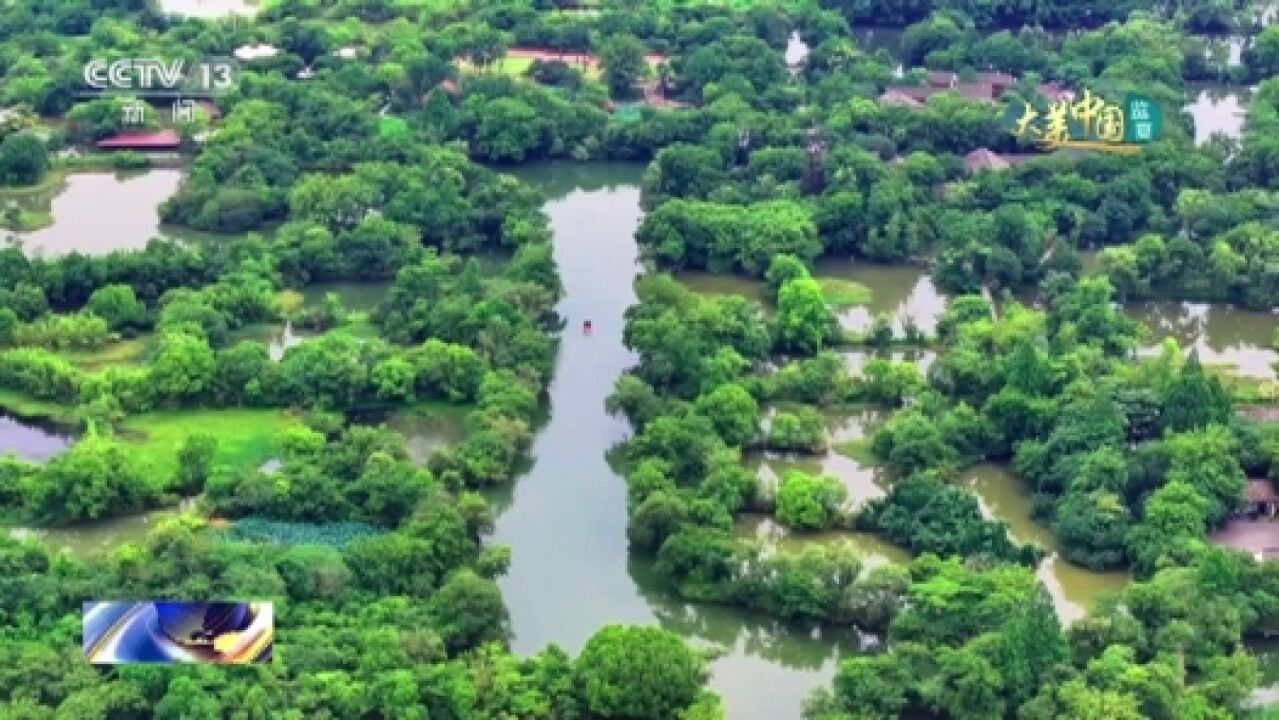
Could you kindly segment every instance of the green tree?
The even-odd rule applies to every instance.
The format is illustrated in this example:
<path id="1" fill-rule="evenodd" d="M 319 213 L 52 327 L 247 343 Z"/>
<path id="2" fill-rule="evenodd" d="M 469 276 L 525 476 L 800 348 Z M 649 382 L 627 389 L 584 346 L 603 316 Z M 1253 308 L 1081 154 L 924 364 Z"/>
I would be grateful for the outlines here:
<path id="1" fill-rule="evenodd" d="M 1193 351 L 1181 371 L 1172 381 L 1165 392 L 1163 402 L 1163 426 L 1177 432 L 1198 429 L 1210 423 L 1222 423 L 1229 419 L 1231 412 L 1231 404 L 1228 395 L 1217 378 L 1206 376 L 1198 359 L 1197 352 Z"/>
<path id="2" fill-rule="evenodd" d="M 50 164 L 48 153 L 44 143 L 32 133 L 27 132 L 11 133 L 0 142 L 0 184 L 11 185 L 31 185 L 40 181 L 49 170 Z"/>
<path id="3" fill-rule="evenodd" d="M 60 523 L 107 518 L 138 509 L 156 498 L 157 490 L 155 481 L 145 475 L 129 451 L 119 443 L 98 436 L 89 436 L 76 443 L 71 449 L 54 457 L 41 471 L 28 477 L 23 492 L 29 513 L 42 522 Z"/>
<path id="4" fill-rule="evenodd" d="M 758 431 L 758 405 L 750 393 L 739 385 L 730 383 L 721 385 L 710 392 L 699 397 L 695 403 L 695 408 L 697 412 L 710 420 L 717 432 L 727 445 L 743 446 L 754 438 Z"/>
<path id="5" fill-rule="evenodd" d="M 776 301 L 783 286 L 791 280 L 810 276 L 808 268 L 799 258 L 789 254 L 777 254 L 771 261 L 765 275 L 766 287 L 771 298 Z"/>
<path id="6" fill-rule="evenodd" d="M 497 585 L 469 570 L 460 570 L 452 575 L 432 597 L 428 606 L 428 612 L 450 651 L 454 652 L 475 647 L 488 642 L 506 642 L 509 638 L 509 615 Z"/>
<path id="7" fill-rule="evenodd" d="M 633 96 L 635 84 L 644 79 L 648 72 L 647 62 L 645 56 L 646 50 L 641 40 L 629 35 L 619 35 L 605 40 L 600 46 L 599 55 L 603 79 L 614 97 L 623 98 Z"/>
<path id="8" fill-rule="evenodd" d="M 1205 511 L 1205 519 L 1208 526 L 1216 526 L 1240 501 L 1245 480 L 1238 458 L 1239 450 L 1237 441 L 1229 429 L 1221 425 L 1209 425 L 1200 431 L 1170 435 L 1164 443 L 1169 458 L 1168 483 L 1183 482 L 1194 488 L 1208 504 Z"/>
<path id="9" fill-rule="evenodd" d="M 176 489 L 183 494 L 194 494 L 200 491 L 212 473 L 214 460 L 218 447 L 217 437 L 207 432 L 195 432 L 186 437 L 178 451 L 178 468 L 175 483 Z"/>
<path id="10" fill-rule="evenodd" d="M 821 414 L 813 408 L 805 406 L 799 408 L 794 412 L 777 412 L 769 422 L 767 444 L 770 449 L 785 452 L 818 453 L 824 450 L 827 445 L 825 423 Z"/>
<path id="11" fill-rule="evenodd" d="M 815 354 L 837 337 L 839 331 L 838 324 L 825 301 L 818 283 L 810 277 L 798 277 L 783 284 L 779 292 L 777 320 L 778 330 L 778 348 L 784 351 L 792 351 L 804 354 Z"/>
<path id="12" fill-rule="evenodd" d="M 780 521 L 797 530 L 820 530 L 830 528 L 847 497 L 847 490 L 837 478 L 825 475 L 810 475 L 798 470 L 790 470 L 782 476 L 777 491 L 777 516 Z"/>
<path id="13" fill-rule="evenodd" d="M 182 402 L 195 399 L 203 395 L 211 385 L 216 363 L 214 353 L 205 339 L 183 332 L 166 332 L 162 338 L 155 358 L 149 369 L 149 388 L 159 399 Z"/>
<path id="14" fill-rule="evenodd" d="M 1069 661 L 1068 647 L 1051 597 L 1043 585 L 1038 583 L 1025 605 L 1017 610 L 1004 628 L 1000 631 L 993 660 L 1010 700 L 1010 706 L 1016 707 L 1033 697 L 1055 669 Z"/>
<path id="15" fill-rule="evenodd" d="M 674 718 L 695 702 L 705 678 L 705 661 L 677 636 L 655 627 L 641 627 L 610 624 L 597 631 L 587 642 L 575 664 L 575 677 L 580 696 L 591 713 L 603 718 Z"/>
<path id="16" fill-rule="evenodd" d="M 112 284 L 97 288 L 89 298 L 86 309 L 93 314 L 103 319 L 114 329 L 129 326 L 140 326 L 146 322 L 147 314 L 146 308 L 138 299 L 132 286 L 123 284 Z"/>
<path id="17" fill-rule="evenodd" d="M 1144 503 L 1142 520 L 1129 533 L 1129 551 L 1134 561 L 1134 568 L 1140 573 L 1147 575 L 1162 567 L 1188 563 L 1195 553 L 1202 545 L 1210 503 L 1191 485 L 1184 481 L 1173 481 L 1166 484 L 1150 495 Z"/>

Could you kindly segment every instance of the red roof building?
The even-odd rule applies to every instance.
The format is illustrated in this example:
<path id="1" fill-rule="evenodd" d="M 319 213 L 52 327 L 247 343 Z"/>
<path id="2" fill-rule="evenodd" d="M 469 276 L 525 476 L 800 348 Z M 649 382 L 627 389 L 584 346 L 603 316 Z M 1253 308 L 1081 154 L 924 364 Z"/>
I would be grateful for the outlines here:
<path id="1" fill-rule="evenodd" d="M 898 89 L 890 88 L 879 96 L 879 102 L 886 105 L 891 105 L 916 108 L 922 107 L 924 103 L 922 100 L 907 93 L 900 92 Z"/>
<path id="2" fill-rule="evenodd" d="M 1000 71 L 983 71 L 976 73 L 976 82 L 984 84 L 991 85 L 994 89 L 996 95 L 1000 94 L 1004 91 L 1014 86 L 1017 82 L 1016 78 L 1007 73 Z"/>
<path id="3" fill-rule="evenodd" d="M 940 88 L 953 88 L 959 82 L 959 77 L 957 73 L 949 71 L 930 71 L 928 74 L 928 83 L 931 87 Z"/>
<path id="4" fill-rule="evenodd" d="M 1073 101 L 1075 94 L 1071 89 L 1059 83 L 1050 82 L 1040 84 L 1036 86 L 1036 91 L 1045 98 L 1051 101 Z"/>
<path id="5" fill-rule="evenodd" d="M 204 111 L 210 120 L 216 119 L 221 117 L 221 110 L 214 104 L 207 100 L 196 101 L 196 105 Z"/>
<path id="6" fill-rule="evenodd" d="M 966 171 L 971 174 L 983 170 L 1002 170 L 1011 167 L 1009 163 L 997 154 L 986 148 L 980 148 L 965 155 L 964 166 Z"/>
<path id="7" fill-rule="evenodd" d="M 180 146 L 181 140 L 176 130 L 170 129 L 163 129 L 152 131 L 118 133 L 111 137 L 96 142 L 97 147 L 103 149 L 174 149 Z"/>

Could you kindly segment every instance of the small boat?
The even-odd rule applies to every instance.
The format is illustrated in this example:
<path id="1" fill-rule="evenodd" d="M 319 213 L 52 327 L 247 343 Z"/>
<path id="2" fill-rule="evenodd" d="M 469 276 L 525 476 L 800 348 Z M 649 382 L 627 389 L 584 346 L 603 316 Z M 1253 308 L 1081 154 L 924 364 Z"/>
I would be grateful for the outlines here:
<path id="1" fill-rule="evenodd" d="M 589 318 L 583 321 L 583 332 L 590 333 L 593 328 L 592 322 Z"/>

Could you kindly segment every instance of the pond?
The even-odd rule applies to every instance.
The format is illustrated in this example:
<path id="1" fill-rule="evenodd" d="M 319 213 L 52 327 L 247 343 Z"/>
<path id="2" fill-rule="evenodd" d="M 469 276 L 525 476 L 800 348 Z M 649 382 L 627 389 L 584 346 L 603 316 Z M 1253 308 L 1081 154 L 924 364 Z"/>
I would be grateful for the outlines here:
<path id="1" fill-rule="evenodd" d="M 1233 138 L 1241 137 L 1244 120 L 1244 114 L 1251 96 L 1251 89 L 1247 87 L 1213 84 L 1193 84 L 1188 89 L 1188 96 L 1191 101 L 1184 109 L 1195 118 L 1195 143 L 1200 144 L 1207 141 L 1214 133 L 1222 133 Z"/>
<path id="2" fill-rule="evenodd" d="M 836 530 L 810 533 L 793 533 L 769 516 L 760 514 L 744 514 L 734 526 L 734 536 L 741 539 L 755 540 L 769 550 L 797 551 L 814 544 L 830 546 L 848 544 L 854 547 L 862 558 L 864 567 L 871 568 L 887 564 L 905 564 L 912 558 L 907 550 L 891 543 L 872 533 Z"/>
<path id="3" fill-rule="evenodd" d="M 1139 355 L 1148 357 L 1158 355 L 1163 337 L 1173 337 L 1185 351 L 1195 348 L 1204 364 L 1232 364 L 1242 376 L 1268 379 L 1275 378 L 1274 364 L 1279 358 L 1271 344 L 1279 324 L 1279 314 L 1248 310 L 1224 304 L 1169 301 L 1142 301 L 1125 304 L 1124 311 L 1127 316 L 1144 324 L 1151 333 Z"/>
<path id="4" fill-rule="evenodd" d="M 767 487 L 775 487 L 785 473 L 791 470 L 798 470 L 811 475 L 824 474 L 838 479 L 848 491 L 848 507 L 858 507 L 866 501 L 884 496 L 888 488 L 889 476 L 885 468 L 863 462 L 837 450 L 840 444 L 865 438 L 888 416 L 883 410 L 863 408 L 850 413 L 833 411 L 826 414 L 828 450 L 820 455 L 801 455 L 758 452 L 745 453 L 743 459 Z"/>
<path id="5" fill-rule="evenodd" d="M 68 429 L 34 420 L 19 418 L 0 410 L 0 454 L 13 453 L 25 460 L 36 462 L 42 462 L 61 452 L 74 442 L 76 436 Z"/>
<path id="6" fill-rule="evenodd" d="M 802 40 L 798 31 L 793 31 L 788 39 L 788 44 L 784 54 L 784 59 L 787 65 L 793 70 L 797 70 L 805 61 L 809 53 L 809 46 Z"/>
<path id="7" fill-rule="evenodd" d="M 848 369 L 855 375 L 860 374 L 866 363 L 873 359 L 887 359 L 897 362 L 910 362 L 916 366 L 921 376 L 925 378 L 937 355 L 935 351 L 927 349 L 911 348 L 911 349 L 888 351 L 870 351 L 862 350 L 841 352 L 842 356 Z"/>
<path id="8" fill-rule="evenodd" d="M 195 17 L 207 19 L 225 17 L 231 15 L 251 15 L 256 14 L 262 5 L 263 0 L 158 0 L 157 5 L 160 12 L 185 17 Z"/>
<path id="9" fill-rule="evenodd" d="M 856 282 L 871 290 L 870 303 L 837 312 L 841 325 L 847 329 L 862 332 L 869 330 L 876 316 L 885 315 L 891 319 L 896 334 L 901 335 L 907 317 L 913 320 L 918 328 L 928 334 L 935 332 L 937 321 L 946 308 L 946 298 L 934 285 L 928 268 L 914 265 L 882 265 L 846 259 L 823 258 L 815 265 L 814 276 L 818 278 L 834 278 Z M 681 282 L 698 292 L 709 295 L 740 295 L 766 304 L 764 282 L 736 275 L 713 274 L 700 271 L 681 271 L 675 274 Z"/>
<path id="10" fill-rule="evenodd" d="M 233 344 L 242 340 L 254 340 L 266 344 L 269 358 L 277 362 L 282 359 L 285 351 L 289 348 L 297 345 L 314 334 L 296 330 L 292 325 L 291 321 L 287 321 L 282 325 L 277 325 L 265 323 L 250 324 L 234 330 L 229 333 L 229 344 Z"/>
<path id="11" fill-rule="evenodd" d="M 317 307 L 323 302 L 325 295 L 331 292 L 337 294 L 343 306 L 347 311 L 366 312 L 372 311 L 384 299 L 392 284 L 389 280 L 382 282 L 324 282 L 311 284 L 302 289 L 303 306 Z"/>
<path id="12" fill-rule="evenodd" d="M 858 283 L 871 289 L 871 299 L 867 305 L 852 308 L 839 314 L 842 325 L 848 329 L 859 331 L 868 331 L 876 316 L 885 315 L 892 319 L 895 333 L 900 335 L 906 319 L 912 319 L 919 329 L 928 334 L 935 333 L 937 321 L 946 308 L 946 298 L 934 285 L 928 268 L 914 265 L 884 265 L 846 260 L 824 259 L 818 263 L 815 274 L 819 277 L 833 277 Z"/>
<path id="13" fill-rule="evenodd" d="M 403 436 L 410 456 L 419 464 L 425 464 L 436 450 L 455 445 L 465 438 L 465 417 L 470 408 L 455 406 L 431 404 L 398 410 L 385 419 L 386 426 Z"/>
<path id="14" fill-rule="evenodd" d="M 1131 577 L 1125 572 L 1098 572 L 1075 565 L 1060 557 L 1061 545 L 1051 530 L 1031 517 L 1031 495 L 1026 485 L 1005 467 L 991 464 L 980 464 L 964 472 L 960 480 L 973 490 L 987 516 L 1000 519 L 1008 523 L 1010 535 L 1018 542 L 1035 542 L 1050 553 L 1037 570 L 1037 575 L 1052 596 L 1059 616 L 1065 624 L 1083 616 L 1102 593 L 1121 590 Z"/>
<path id="15" fill-rule="evenodd" d="M 36 537 L 52 550 L 61 550 L 81 558 L 101 557 L 123 543 L 140 543 L 161 520 L 175 516 L 188 507 L 192 501 L 185 501 L 177 508 L 163 508 L 106 520 L 81 523 L 66 527 L 37 529 L 17 527 L 7 529 L 10 535 L 17 538 Z"/>
<path id="16" fill-rule="evenodd" d="M 28 255 L 60 256 L 75 251 L 90 255 L 104 254 L 116 250 L 142 249 L 151 238 L 172 234 L 161 229 L 157 207 L 175 192 L 183 176 L 182 170 L 174 169 L 155 169 L 138 173 L 81 172 L 68 174 L 63 182 L 45 193 L 28 196 L 17 201 L 28 209 L 49 209 L 53 225 L 27 233 L 15 233 Z"/>

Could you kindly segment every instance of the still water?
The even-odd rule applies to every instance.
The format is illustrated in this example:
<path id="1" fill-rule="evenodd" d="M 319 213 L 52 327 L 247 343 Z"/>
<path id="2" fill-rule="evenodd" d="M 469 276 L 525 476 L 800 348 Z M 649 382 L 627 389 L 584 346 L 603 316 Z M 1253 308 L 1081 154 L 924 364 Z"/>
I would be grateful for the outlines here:
<path id="1" fill-rule="evenodd" d="M 182 508 L 154 510 L 100 521 L 80 523 L 67 527 L 34 529 L 26 528 L 9 528 L 8 533 L 14 538 L 37 537 L 52 550 L 62 550 L 81 558 L 90 558 L 103 555 L 124 543 L 141 543 L 150 531 L 156 527 L 161 520 L 176 516 Z"/>
<path id="2" fill-rule="evenodd" d="M 755 471 L 763 486 L 775 489 L 780 480 L 788 471 L 798 470 L 810 475 L 828 475 L 840 481 L 848 492 L 847 505 L 855 508 L 867 501 L 883 497 L 889 488 L 889 477 L 885 468 L 866 464 L 839 451 L 839 444 L 867 438 L 887 416 L 886 411 L 864 408 L 849 413 L 833 411 L 827 414 L 827 436 L 828 448 L 824 453 L 816 455 L 803 455 L 768 453 L 747 453 L 743 460 Z"/>
<path id="3" fill-rule="evenodd" d="M 64 450 L 74 441 L 75 437 L 71 432 L 55 426 L 14 417 L 0 410 L 0 455 L 12 453 L 25 460 L 36 462 L 42 462 Z"/>
<path id="4" fill-rule="evenodd" d="M 144 172 L 127 174 L 91 172 L 69 174 L 63 183 L 45 194 L 22 199 L 20 203 L 35 208 L 49 208 L 54 224 L 36 231 L 16 234 L 28 255 L 60 256 L 75 251 L 90 255 L 104 254 L 114 250 L 142 249 L 151 238 L 168 234 L 160 229 L 158 205 L 175 192 L 182 178 L 182 171 L 174 169 L 155 169 Z"/>
<path id="5" fill-rule="evenodd" d="M 1279 358 L 1271 344 L 1279 325 L 1279 315 L 1220 304 L 1168 301 L 1128 302 L 1123 309 L 1127 316 L 1144 324 L 1151 331 L 1138 355 L 1149 356 L 1158 355 L 1160 341 L 1165 337 L 1174 337 L 1184 351 L 1197 350 L 1200 360 L 1207 364 L 1232 364 L 1240 375 L 1266 379 L 1275 378 L 1274 364 Z"/>
<path id="6" fill-rule="evenodd" d="M 1251 94 L 1251 88 L 1225 85 L 1194 85 L 1188 91 L 1190 102 L 1185 108 L 1195 119 L 1195 143 L 1200 144 L 1206 141 L 1215 133 L 1221 133 L 1233 138 L 1241 137 L 1244 120 L 1244 116 Z"/>
<path id="7" fill-rule="evenodd" d="M 550 389 L 550 418 L 534 440 L 532 469 L 492 500 L 505 511 L 498 517 L 494 540 L 513 547 L 512 566 L 500 583 L 512 616 L 516 652 L 534 652 L 552 641 L 575 653 L 600 626 L 610 622 L 658 624 L 699 644 L 719 646 L 725 651 L 713 664 L 712 686 L 724 697 L 731 720 L 784 720 L 798 717 L 801 701 L 815 687 L 829 682 L 837 657 L 861 647 L 856 632 L 801 630 L 733 608 L 693 604 L 678 599 L 652 576 L 646 562 L 630 559 L 626 546 L 626 483 L 606 462 L 605 451 L 629 435 L 627 422 L 605 415 L 604 402 L 617 376 L 637 360 L 621 343 L 624 310 L 635 302 L 633 282 L 640 269 L 633 234 L 639 221 L 639 165 L 559 165 L 524 168 L 518 174 L 544 191 L 555 240 L 555 255 L 567 293 L 558 310 L 567 320 Z M 592 319 L 593 333 L 582 334 L 581 320 Z"/>
<path id="8" fill-rule="evenodd" d="M 945 308 L 946 298 L 933 283 L 928 268 L 919 266 L 886 265 L 841 259 L 822 259 L 815 265 L 814 276 L 818 278 L 830 277 L 859 283 L 872 291 L 869 303 L 836 313 L 842 326 L 851 330 L 864 332 L 869 329 L 877 316 L 884 315 L 891 318 L 895 333 L 900 335 L 907 319 L 913 320 L 918 328 L 929 335 L 935 332 L 937 321 Z M 772 312 L 765 302 L 764 282 L 737 275 L 723 275 L 697 271 L 681 271 L 675 275 L 683 283 L 696 291 L 709 295 L 740 295 L 766 304 L 766 311 Z"/>
<path id="9" fill-rule="evenodd" d="M 981 464 L 964 472 L 961 481 L 972 489 L 987 516 L 1008 522 L 1010 535 L 1018 542 L 1035 542 L 1050 553 L 1037 570 L 1037 575 L 1053 597 L 1058 614 L 1066 624 L 1083 616 L 1101 593 L 1121 590 L 1131 577 L 1127 573 L 1092 571 L 1072 564 L 1059 556 L 1061 547 L 1054 533 L 1031 516 L 1031 497 L 1027 486 L 1006 468 L 991 464 Z"/>
<path id="10" fill-rule="evenodd" d="M 385 421 L 386 426 L 403 436 L 409 454 L 416 463 L 425 464 L 436 450 L 455 445 L 465 438 L 465 425 L 464 420 L 467 408 L 435 404 L 409 408 L 392 413 Z"/>
<path id="11" fill-rule="evenodd" d="M 262 5 L 263 0 L 158 0 L 157 5 L 160 11 L 166 14 L 175 15 L 184 17 L 215 18 L 225 17 L 231 15 L 254 15 Z"/>

